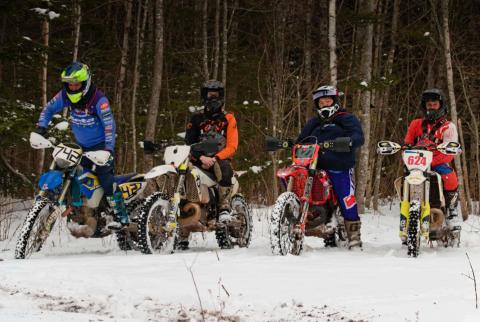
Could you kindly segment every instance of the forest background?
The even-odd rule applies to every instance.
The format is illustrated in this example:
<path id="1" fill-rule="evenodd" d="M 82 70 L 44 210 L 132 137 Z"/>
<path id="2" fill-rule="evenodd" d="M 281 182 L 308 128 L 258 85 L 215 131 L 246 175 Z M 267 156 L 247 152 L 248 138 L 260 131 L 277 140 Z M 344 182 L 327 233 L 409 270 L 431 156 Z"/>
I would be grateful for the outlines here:
<path id="1" fill-rule="evenodd" d="M 275 176 L 276 169 L 286 164 L 289 156 L 287 151 L 270 154 L 262 151 L 264 135 L 293 139 L 313 113 L 311 91 L 325 83 L 335 85 L 343 92 L 343 105 L 361 120 L 366 139 L 365 145 L 359 150 L 356 175 L 357 197 L 361 213 L 367 208 L 378 208 L 379 201 L 394 195 L 393 180 L 402 174 L 400 156 L 384 158 L 376 155 L 376 142 L 382 138 L 402 142 L 410 121 L 420 116 L 419 104 L 422 91 L 433 87 L 442 88 L 449 100 L 449 117 L 459 128 L 463 154 L 455 159 L 455 167 L 460 178 L 462 210 L 477 214 L 480 197 L 479 123 L 480 119 L 480 34 L 480 2 L 455 0 L 301 0 L 74 0 L 70 1 L 0 0 L 0 196 L 24 199 L 33 197 L 35 181 L 52 160 L 48 152 L 32 150 L 28 143 L 29 132 L 33 130 L 42 108 L 61 88 L 60 73 L 72 61 L 82 61 L 91 67 L 94 81 L 110 100 L 117 124 L 116 169 L 118 173 L 147 171 L 152 165 L 161 163 L 161 157 L 147 157 L 137 143 L 143 140 L 178 139 L 177 133 L 183 132 L 192 110 L 200 106 L 199 88 L 206 79 L 217 78 L 226 84 L 226 109 L 234 112 L 238 123 L 240 143 L 234 164 L 236 171 L 246 171 L 240 178 L 243 193 L 254 203 L 271 204 L 281 190 Z M 66 140 L 65 123 L 68 116 L 65 112 L 54 119 L 51 134 L 61 140 Z"/>

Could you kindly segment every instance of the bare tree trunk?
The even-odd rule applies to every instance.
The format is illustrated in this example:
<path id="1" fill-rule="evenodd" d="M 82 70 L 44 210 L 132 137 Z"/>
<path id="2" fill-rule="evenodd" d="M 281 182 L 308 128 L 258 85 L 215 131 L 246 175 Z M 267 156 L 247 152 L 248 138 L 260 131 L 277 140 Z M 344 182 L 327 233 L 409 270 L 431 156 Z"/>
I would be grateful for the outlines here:
<path id="1" fill-rule="evenodd" d="M 0 32 L 0 46 L 2 46 L 3 45 L 6 33 L 7 18 L 7 14 L 5 12 L 2 16 L 2 22 Z M 1 86 L 3 78 L 3 65 L 0 60 L 0 86 Z"/>
<path id="2" fill-rule="evenodd" d="M 358 181 L 357 190 L 357 200 L 359 213 L 365 213 L 365 196 L 366 188 L 370 175 L 369 170 L 370 134 L 371 123 L 370 114 L 371 92 L 370 85 L 371 87 L 372 69 L 373 29 L 372 23 L 368 23 L 364 28 L 364 34 L 365 36 L 363 41 L 361 58 L 360 75 L 362 82 L 366 82 L 368 87 L 363 89 L 361 96 L 362 122 L 365 142 L 360 152 L 359 163 L 359 169 L 366 169 L 357 174 Z M 365 0 L 361 3 L 360 8 L 364 9 L 366 14 L 374 14 L 374 0 Z"/>
<path id="3" fill-rule="evenodd" d="M 468 96 L 465 81 L 465 77 L 461 66 L 459 62 L 456 65 L 459 72 L 462 85 L 463 92 L 468 110 L 470 115 L 470 120 L 469 124 L 473 129 L 473 139 L 472 141 L 475 148 L 471 150 L 475 160 L 477 174 L 480 174 L 480 132 L 476 116 L 473 110 L 479 111 L 480 103 L 479 98 L 472 98 L 473 108 Z M 470 194 L 472 195 L 476 194 L 478 201 L 480 198 L 480 183 L 477 183 L 478 191 L 474 190 L 474 193 Z M 477 175 L 477 182 L 480 180 L 479 175 Z M 464 181 L 467 182 L 470 177 L 466 176 L 467 180 Z M 472 179 L 474 177 L 471 172 Z"/>
<path id="4" fill-rule="evenodd" d="M 42 32 L 44 51 L 42 55 L 43 56 L 42 73 L 42 88 L 41 92 L 42 98 L 42 106 L 46 106 L 48 101 L 47 98 L 47 84 L 48 62 L 48 56 L 49 40 L 50 26 L 48 16 L 44 18 L 42 26 Z M 37 173 L 40 175 L 43 171 L 45 160 L 45 150 L 40 148 L 39 153 L 39 161 L 37 164 Z"/>
<path id="5" fill-rule="evenodd" d="M 215 79 L 218 79 L 219 66 L 220 56 L 220 0 L 216 0 L 215 22 L 215 42 L 214 63 L 214 68 L 212 77 Z"/>
<path id="6" fill-rule="evenodd" d="M 133 172 L 137 172 L 137 154 L 136 121 L 136 115 L 137 93 L 138 88 L 140 79 L 140 61 L 143 49 L 144 39 L 144 34 L 148 12 L 148 4 L 149 0 L 145 0 L 143 6 L 143 18 L 141 19 L 142 10 L 142 6 L 140 4 L 137 13 L 136 32 L 135 55 L 134 65 L 133 84 L 132 91 L 131 112 L 130 116 L 131 120 L 132 134 L 131 132 L 132 142 L 132 154 Z"/>
<path id="7" fill-rule="evenodd" d="M 400 4 L 401 0 L 394 0 L 393 9 L 392 24 L 390 38 L 390 46 L 385 69 L 387 81 L 391 78 L 393 69 L 393 63 L 395 54 L 396 44 L 396 35 L 398 27 L 398 21 Z M 380 125 L 380 132 L 379 139 L 383 139 L 385 135 L 386 131 L 386 124 L 385 120 L 387 116 L 387 107 L 389 102 L 390 92 L 390 87 L 387 87 L 384 93 L 380 103 L 378 107 L 381 115 L 380 119 L 383 120 Z M 375 176 L 373 196 L 373 209 L 378 211 L 378 203 L 380 187 L 382 164 L 383 160 L 382 156 L 378 155 L 376 165 L 375 172 Z"/>
<path id="8" fill-rule="evenodd" d="M 74 43 L 73 58 L 73 62 L 76 62 L 78 59 L 79 44 L 80 38 L 81 17 L 81 0 L 75 0 L 74 3 L 74 12 L 75 18 L 74 16 L 75 21 L 74 26 Z"/>
<path id="9" fill-rule="evenodd" d="M 203 22 L 202 26 L 203 34 L 203 68 L 204 80 L 208 80 L 209 78 L 208 56 L 208 32 L 207 28 L 208 18 L 208 0 L 204 0 L 203 11 Z"/>
<path id="10" fill-rule="evenodd" d="M 454 91 L 453 74 L 451 54 L 450 43 L 449 21 L 448 14 L 449 13 L 448 6 L 448 0 L 442 0 L 441 4 L 442 8 L 443 24 L 444 51 L 447 74 L 447 82 L 450 104 L 450 110 L 453 124 L 458 125 L 458 120 L 456 104 L 456 99 Z M 460 158 L 458 155 L 455 159 L 455 166 L 457 173 L 459 185 L 460 200 L 463 218 L 465 221 L 468 217 L 469 211 L 467 203 L 465 194 L 463 189 L 464 183 L 463 172 L 461 167 Z"/>
<path id="11" fill-rule="evenodd" d="M 336 43 L 336 0 L 329 0 L 329 19 L 328 32 L 329 48 L 329 52 L 330 82 L 332 86 L 337 86 L 337 66 Z"/>
<path id="12" fill-rule="evenodd" d="M 305 114 L 305 120 L 308 121 L 312 117 L 313 113 L 313 102 L 311 98 L 311 92 L 313 91 L 312 76 L 312 29 L 312 20 L 313 4 L 313 0 L 308 0 L 307 4 L 306 21 L 305 47 L 305 66 L 304 64 L 305 71 L 305 75 L 307 103 L 307 110 Z"/>
<path id="13" fill-rule="evenodd" d="M 145 139 L 153 141 L 155 137 L 155 129 L 157 122 L 158 110 L 159 108 L 160 94 L 162 82 L 163 68 L 164 44 L 164 27 L 163 0 L 156 0 L 155 13 L 155 51 L 153 71 L 153 77 L 151 93 L 149 104 L 148 114 L 145 135 Z M 145 165 L 149 170 L 153 165 L 153 157 L 150 155 L 145 155 Z"/>
<path id="14" fill-rule="evenodd" d="M 464 182 L 467 204 L 469 205 L 469 209 L 472 209 L 472 201 L 471 197 L 469 184 L 468 179 L 464 181 Z M 468 178 L 467 157 L 465 152 L 460 155 L 463 173 L 466 178 Z M 461 146 L 464 147 L 465 143 L 463 133 L 462 122 L 460 118 L 459 117 L 457 127 L 458 125 L 458 133 L 460 141 Z"/>
<path id="15" fill-rule="evenodd" d="M 119 76 L 117 80 L 116 89 L 116 93 L 114 101 L 115 111 L 116 119 L 117 117 L 118 128 L 123 131 L 118 133 L 118 137 L 126 137 L 125 129 L 126 125 L 125 118 L 123 114 L 123 92 L 126 75 L 126 70 L 128 58 L 129 44 L 129 34 L 132 17 L 132 0 L 126 0 L 126 14 L 124 22 L 123 37 L 120 64 Z M 125 138 L 120 146 L 118 146 L 118 151 L 117 160 L 119 160 L 118 164 L 124 164 L 124 161 L 126 145 Z"/>
<path id="16" fill-rule="evenodd" d="M 228 49 L 228 0 L 224 0 L 223 3 L 223 28 L 222 41 L 223 39 L 222 46 L 223 53 L 222 60 L 222 82 L 226 88 L 227 79 Z M 233 18 L 233 11 L 232 13 L 232 20 Z M 235 11 L 235 6 L 234 9 Z"/>

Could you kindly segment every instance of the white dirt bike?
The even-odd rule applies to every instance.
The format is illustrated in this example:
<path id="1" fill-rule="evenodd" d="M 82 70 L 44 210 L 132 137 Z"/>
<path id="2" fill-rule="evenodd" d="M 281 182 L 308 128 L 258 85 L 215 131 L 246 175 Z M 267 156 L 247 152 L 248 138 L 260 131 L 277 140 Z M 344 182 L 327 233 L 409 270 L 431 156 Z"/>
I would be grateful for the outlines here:
<path id="1" fill-rule="evenodd" d="M 392 155 L 402 150 L 402 159 L 406 169 L 406 175 L 396 179 L 394 184 L 398 195 L 401 201 L 400 208 L 400 236 L 403 243 L 408 246 L 408 256 L 417 257 L 420 249 L 420 238 L 423 237 L 433 247 L 432 241 L 436 241 L 444 246 L 459 246 L 461 226 L 448 227 L 446 221 L 446 210 L 441 175 L 431 170 L 433 154 L 432 150 L 437 150 L 444 154 L 456 155 L 461 152 L 460 144 L 453 142 L 448 142 L 437 145 L 421 146 L 401 146 L 397 143 L 389 141 L 380 141 L 377 145 L 377 153 L 383 155 Z"/>
<path id="2" fill-rule="evenodd" d="M 251 211 L 244 197 L 238 193 L 239 185 L 235 175 L 232 179 L 233 187 L 231 202 L 232 220 L 227 223 L 219 223 L 218 218 L 218 185 L 213 174 L 198 167 L 191 162 L 191 153 L 195 152 L 201 155 L 215 154 L 218 150 L 217 142 L 206 141 L 189 146 L 185 145 L 175 145 L 166 147 L 164 154 L 165 164 L 155 167 L 145 174 L 147 181 L 146 191 L 153 192 L 144 202 L 138 217 L 139 248 L 144 254 L 159 253 L 171 253 L 177 248 L 180 235 L 187 238 L 191 232 L 198 232 L 215 231 L 218 245 L 222 248 L 231 248 L 236 245 L 240 247 L 248 247 L 251 239 L 252 225 Z"/>

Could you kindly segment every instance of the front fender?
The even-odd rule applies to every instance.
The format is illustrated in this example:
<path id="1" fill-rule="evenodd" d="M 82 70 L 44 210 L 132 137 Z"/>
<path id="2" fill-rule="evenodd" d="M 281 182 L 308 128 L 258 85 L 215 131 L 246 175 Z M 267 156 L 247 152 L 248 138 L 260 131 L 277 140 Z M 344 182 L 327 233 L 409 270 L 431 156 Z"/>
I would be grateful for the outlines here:
<path id="1" fill-rule="evenodd" d="M 39 188 L 42 190 L 52 190 L 62 185 L 63 179 L 63 172 L 55 170 L 50 170 L 41 175 L 38 182 Z"/>
<path id="2" fill-rule="evenodd" d="M 174 173 L 176 174 L 177 172 L 175 167 L 171 165 L 161 165 L 153 168 L 144 175 L 145 179 L 151 179 L 162 175 L 168 173 Z"/>

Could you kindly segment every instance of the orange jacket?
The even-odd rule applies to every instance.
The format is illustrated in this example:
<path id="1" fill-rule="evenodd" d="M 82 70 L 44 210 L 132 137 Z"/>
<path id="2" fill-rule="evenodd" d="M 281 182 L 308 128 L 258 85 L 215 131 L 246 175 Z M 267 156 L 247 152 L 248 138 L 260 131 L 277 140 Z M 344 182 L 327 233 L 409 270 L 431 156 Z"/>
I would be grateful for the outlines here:
<path id="1" fill-rule="evenodd" d="M 187 125 L 185 138 L 185 142 L 190 145 L 210 138 L 218 138 L 221 144 L 221 149 L 215 156 L 219 159 L 232 159 L 236 152 L 238 147 L 238 132 L 236 120 L 232 112 L 227 112 L 223 117 L 216 120 L 207 119 L 203 114 L 195 114 Z"/>

